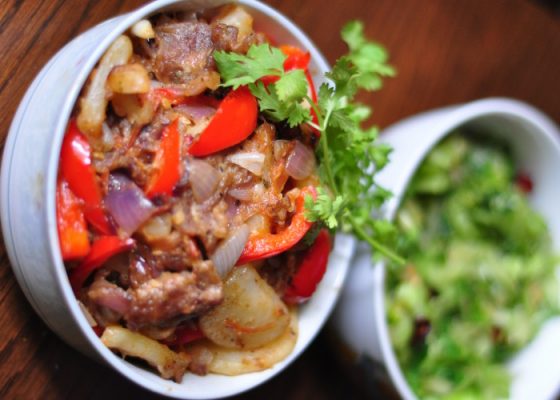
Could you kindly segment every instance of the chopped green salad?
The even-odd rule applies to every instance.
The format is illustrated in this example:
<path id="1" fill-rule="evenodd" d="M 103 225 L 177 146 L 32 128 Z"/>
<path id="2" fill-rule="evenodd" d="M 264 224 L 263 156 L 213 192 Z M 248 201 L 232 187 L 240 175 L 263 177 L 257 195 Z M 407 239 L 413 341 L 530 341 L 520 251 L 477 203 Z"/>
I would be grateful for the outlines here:
<path id="1" fill-rule="evenodd" d="M 555 271 L 558 259 L 553 252 L 545 220 L 528 204 L 527 193 L 532 185 L 528 178 L 517 176 L 509 149 L 500 142 L 455 132 L 438 144 L 426 158 L 413 179 L 396 219 L 397 228 L 401 231 L 397 251 L 409 260 L 405 267 L 394 265 L 388 268 L 387 309 L 390 332 L 396 354 L 407 380 L 420 399 L 496 399 L 508 397 L 511 378 L 506 368 L 506 362 L 532 339 L 544 321 L 559 311 L 557 281 Z"/>

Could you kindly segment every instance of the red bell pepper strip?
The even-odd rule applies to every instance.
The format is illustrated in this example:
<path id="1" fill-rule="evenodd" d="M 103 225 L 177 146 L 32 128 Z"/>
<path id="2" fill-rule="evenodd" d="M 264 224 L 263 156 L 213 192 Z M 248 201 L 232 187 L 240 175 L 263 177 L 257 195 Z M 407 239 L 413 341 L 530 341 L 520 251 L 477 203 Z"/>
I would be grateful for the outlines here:
<path id="1" fill-rule="evenodd" d="M 281 45 L 279 48 L 287 57 L 284 63 L 284 70 L 289 71 L 295 69 L 307 69 L 310 61 L 311 57 L 309 52 L 305 52 L 297 47 L 289 45 Z"/>
<path id="2" fill-rule="evenodd" d="M 165 127 L 162 133 L 160 146 L 154 160 L 154 172 L 151 176 L 145 191 L 147 196 L 151 198 L 157 195 L 171 195 L 174 188 L 180 177 L 181 140 L 180 134 L 178 128 L 178 119 L 175 119 L 173 122 Z"/>
<path id="3" fill-rule="evenodd" d="M 59 180 L 57 184 L 56 199 L 57 226 L 60 248 L 63 260 L 67 260 L 79 258 L 86 256 L 90 250 L 90 246 L 87 227 L 81 203 L 77 196 L 72 192 L 67 182 L 63 180 Z"/>
<path id="4" fill-rule="evenodd" d="M 92 166 L 91 153 L 91 148 L 86 138 L 79 130 L 74 119 L 72 119 L 69 124 L 62 145 L 60 159 L 60 168 L 62 175 L 69 185 L 72 192 L 84 202 L 84 210 L 87 221 L 98 231 L 103 234 L 111 234 L 113 231 L 102 206 L 102 200 L 101 193 L 96 181 L 95 173 Z"/>
<path id="5" fill-rule="evenodd" d="M 295 211 L 289 226 L 283 230 L 277 233 L 263 233 L 250 236 L 236 265 L 241 265 L 249 262 L 266 258 L 279 254 L 289 249 L 299 242 L 311 227 L 312 223 L 306 219 L 304 202 L 306 194 L 316 197 L 316 191 L 314 187 L 310 186 L 303 189 L 296 201 Z"/>
<path id="6" fill-rule="evenodd" d="M 197 327 L 187 326 L 181 326 L 176 329 L 175 334 L 175 338 L 165 343 L 170 346 L 175 346 L 185 344 L 204 338 L 205 336 L 201 329 Z"/>
<path id="7" fill-rule="evenodd" d="M 310 298 L 315 291 L 318 284 L 324 276 L 331 248 L 331 243 L 330 236 L 327 230 L 323 229 L 319 233 L 314 243 L 307 251 L 296 273 L 293 277 L 290 285 L 287 289 L 284 296 L 284 300 L 290 304 L 294 304 L 303 302 Z"/>
<path id="8" fill-rule="evenodd" d="M 197 157 L 207 156 L 235 145 L 243 141 L 255 130 L 258 113 L 258 106 L 256 98 L 253 96 L 247 87 L 242 86 L 236 90 L 229 92 L 220 104 L 216 112 L 208 125 L 188 150 L 188 153 Z"/>
<path id="9" fill-rule="evenodd" d="M 135 243 L 133 239 L 129 238 L 123 240 L 117 236 L 101 236 L 93 242 L 90 251 L 80 265 L 70 272 L 70 282 L 75 294 L 77 294 L 90 274 L 104 264 L 108 259 L 117 254 L 131 248 Z"/>
<path id="10" fill-rule="evenodd" d="M 182 103 L 186 97 L 181 93 L 179 91 L 168 88 L 155 88 L 150 94 L 155 101 L 156 105 L 159 105 L 164 100 L 170 104 L 168 105 L 176 105 Z"/>

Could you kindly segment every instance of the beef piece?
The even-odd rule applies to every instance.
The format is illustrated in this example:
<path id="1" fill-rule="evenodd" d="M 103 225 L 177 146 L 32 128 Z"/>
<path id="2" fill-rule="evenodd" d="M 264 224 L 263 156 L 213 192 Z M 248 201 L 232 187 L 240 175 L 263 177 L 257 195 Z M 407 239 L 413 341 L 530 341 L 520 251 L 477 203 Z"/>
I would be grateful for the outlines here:
<path id="1" fill-rule="evenodd" d="M 161 325 L 174 317 L 199 314 L 220 303 L 223 299 L 222 282 L 217 274 L 211 261 L 203 261 L 193 265 L 192 271 L 174 272 L 164 272 L 158 277 L 147 281 L 136 288 L 127 290 L 132 300 L 129 312 L 125 315 L 125 319 L 131 329 L 137 329 L 149 325 Z"/>
<path id="2" fill-rule="evenodd" d="M 183 234 L 199 238 L 204 247 L 204 250 L 210 253 L 214 250 L 219 239 L 225 238 L 229 232 L 228 204 L 224 200 L 219 200 L 216 204 L 212 204 L 212 198 L 203 204 L 195 203 L 191 195 L 185 194 L 181 200 L 182 212 L 183 219 L 178 228 Z"/>
<path id="3" fill-rule="evenodd" d="M 83 299 L 97 322 L 103 326 L 119 321 L 129 310 L 130 306 L 130 298 L 127 292 L 118 286 L 107 281 L 102 274 L 97 274 L 95 279 L 91 286 L 87 289 L 87 296 Z"/>
<path id="4" fill-rule="evenodd" d="M 192 268 L 190 267 L 197 262 L 202 260 L 202 256 L 194 240 L 184 234 L 182 237 L 181 243 L 173 249 L 169 249 L 162 251 L 156 251 L 152 254 L 155 261 L 161 270 L 182 271 Z"/>
<path id="5" fill-rule="evenodd" d="M 287 288 L 298 269 L 298 260 L 302 258 L 300 253 L 290 251 L 269 259 L 268 258 L 263 266 L 259 269 L 259 273 L 275 291 L 279 296 L 283 296 Z"/>
<path id="6" fill-rule="evenodd" d="M 137 288 L 143 284 L 161 275 L 162 270 L 155 261 L 151 253 L 151 250 L 147 246 L 139 244 L 137 249 L 131 254 L 128 274 L 129 276 L 130 287 Z"/>
<path id="7" fill-rule="evenodd" d="M 267 41 L 266 37 L 262 34 L 253 32 L 247 35 L 242 40 L 238 40 L 238 30 L 236 27 L 220 23 L 211 23 L 212 37 L 216 50 L 223 50 L 229 52 L 233 52 L 245 54 L 252 45 L 266 43 Z"/>
<path id="8" fill-rule="evenodd" d="M 229 52 L 235 51 L 237 47 L 237 42 L 238 30 L 236 27 L 219 23 L 215 23 L 211 25 L 212 31 L 212 39 L 217 50 L 221 50 Z"/>
<path id="9" fill-rule="evenodd" d="M 155 75 L 161 82 L 179 84 L 189 82 L 207 74 L 213 67 L 212 52 L 214 48 L 212 40 L 212 33 L 209 25 L 201 22 L 188 21 L 184 22 L 168 22 L 160 24 L 155 27 L 157 49 L 153 65 Z"/>
<path id="10" fill-rule="evenodd" d="M 152 171 L 153 161 L 157 152 L 160 147 L 161 133 L 166 125 L 171 122 L 164 112 L 159 112 L 155 116 L 152 122 L 141 129 L 138 127 L 134 129 L 123 123 L 115 124 L 110 126 L 115 141 L 113 150 L 104 153 L 96 154 L 98 156 L 94 160 L 94 167 L 97 173 L 106 180 L 108 176 L 112 171 L 119 170 L 126 170 L 134 182 L 141 187 L 144 187 L 147 183 Z M 106 182 L 102 182 L 103 192 L 106 192 Z"/>

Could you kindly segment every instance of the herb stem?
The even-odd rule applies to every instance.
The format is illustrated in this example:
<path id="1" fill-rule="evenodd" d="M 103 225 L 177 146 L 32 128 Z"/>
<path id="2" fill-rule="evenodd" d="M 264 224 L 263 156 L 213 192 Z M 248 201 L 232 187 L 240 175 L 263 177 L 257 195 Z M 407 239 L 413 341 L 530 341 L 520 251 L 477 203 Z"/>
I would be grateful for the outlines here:
<path id="1" fill-rule="evenodd" d="M 326 132 L 326 128 L 328 121 L 330 117 L 330 108 L 327 113 L 324 119 L 318 107 L 312 99 L 306 94 L 305 98 L 312 108 L 317 118 L 318 123 L 321 136 L 319 140 L 320 146 L 324 161 L 326 178 L 329 186 L 335 196 L 339 194 L 338 188 L 334 179 L 328 156 L 329 152 L 328 138 Z"/>
<path id="2" fill-rule="evenodd" d="M 387 258 L 391 260 L 401 266 L 405 264 L 406 260 L 397 254 L 387 247 L 380 243 L 372 237 L 365 232 L 362 227 L 353 217 L 349 217 L 349 221 L 351 224 L 354 231 L 360 239 L 364 240 L 369 244 L 377 251 Z"/>

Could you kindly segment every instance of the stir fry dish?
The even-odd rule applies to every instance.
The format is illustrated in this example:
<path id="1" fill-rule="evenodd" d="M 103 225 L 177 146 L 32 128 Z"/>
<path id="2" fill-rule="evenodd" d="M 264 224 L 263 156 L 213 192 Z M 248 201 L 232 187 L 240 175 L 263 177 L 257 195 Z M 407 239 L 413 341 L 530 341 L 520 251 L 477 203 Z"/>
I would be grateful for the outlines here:
<path id="1" fill-rule="evenodd" d="M 57 220 L 60 249 L 74 293 L 90 325 L 107 348 L 155 368 L 162 377 L 180 381 L 186 372 L 235 375 L 269 368 L 289 355 L 297 340 L 297 305 L 311 298 L 326 271 L 334 228 L 355 232 L 382 254 L 399 259 L 381 243 L 391 224 L 369 218 L 372 209 L 378 208 L 390 194 L 375 184 L 374 174 L 386 164 L 390 149 L 376 143 L 376 128 L 361 130 L 360 125 L 369 115 L 369 108 L 352 101 L 358 89 L 374 90 L 381 87 L 382 77 L 394 74 L 382 47 L 364 39 L 362 24 L 354 22 L 344 28 L 343 37 L 351 51 L 339 60 L 328 77 L 330 81 L 316 90 L 308 50 L 275 43 L 273 38 L 253 30 L 253 17 L 239 5 L 228 5 L 216 9 L 157 15 L 137 23 L 112 43 L 91 73 L 77 101 L 62 144 L 56 196 Z"/>
<path id="2" fill-rule="evenodd" d="M 415 175 L 397 217 L 397 227 L 402 234 L 397 249 L 410 260 L 406 267 L 391 268 L 388 275 L 387 310 L 391 337 L 397 357 L 409 383 L 420 399 L 489 399 L 508 398 L 511 378 L 506 366 L 508 360 L 533 338 L 545 320 L 559 312 L 557 279 L 555 274 L 558 258 L 553 251 L 547 227 L 542 217 L 531 208 L 527 197 L 533 189 L 533 182 L 527 175 L 516 171 L 509 149 L 502 142 L 458 132 L 445 139 L 432 150 Z"/>

